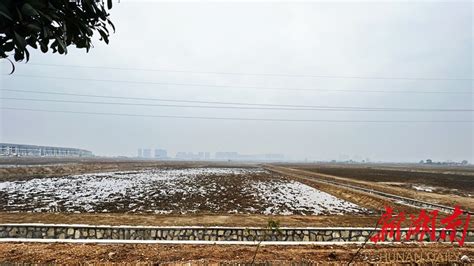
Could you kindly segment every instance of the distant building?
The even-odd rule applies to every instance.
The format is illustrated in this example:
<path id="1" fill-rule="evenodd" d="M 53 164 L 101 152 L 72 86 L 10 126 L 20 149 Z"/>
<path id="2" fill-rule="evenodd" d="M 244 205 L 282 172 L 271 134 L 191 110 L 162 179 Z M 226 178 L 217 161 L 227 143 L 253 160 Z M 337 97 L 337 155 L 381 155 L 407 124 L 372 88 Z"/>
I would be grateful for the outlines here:
<path id="1" fill-rule="evenodd" d="M 185 160 L 209 160 L 210 158 L 210 153 L 208 152 L 200 152 L 196 153 L 190 152 L 177 152 L 176 155 L 176 159 Z"/>
<path id="2" fill-rule="evenodd" d="M 154 157 L 160 159 L 168 158 L 167 157 L 167 151 L 164 149 L 155 149 L 154 152 Z"/>
<path id="3" fill-rule="evenodd" d="M 151 158 L 152 156 L 151 149 L 143 149 L 142 152 L 142 158 Z"/>
<path id="4" fill-rule="evenodd" d="M 138 157 L 141 158 L 143 157 L 143 153 L 141 148 L 139 148 L 137 154 Z"/>
<path id="5" fill-rule="evenodd" d="M 240 158 L 240 155 L 236 152 L 216 152 L 215 155 L 215 159 L 220 160 L 236 160 Z"/>
<path id="6" fill-rule="evenodd" d="M 183 160 L 187 158 L 187 153 L 185 152 L 177 152 L 175 158 L 178 159 L 183 159 Z"/>
<path id="7" fill-rule="evenodd" d="M 87 150 L 79 149 L 75 148 L 61 147 L 43 146 L 22 144 L 0 143 L 0 156 L 22 156 L 45 157 L 90 157 L 94 156 L 92 152 Z"/>
<path id="8" fill-rule="evenodd" d="M 216 152 L 215 157 L 216 160 L 230 160 L 251 161 L 281 161 L 285 159 L 285 156 L 282 154 L 240 154 L 236 152 Z"/>
<path id="9" fill-rule="evenodd" d="M 183 160 L 199 160 L 199 154 L 195 154 L 191 152 L 177 152 L 176 157 L 176 159 Z"/>

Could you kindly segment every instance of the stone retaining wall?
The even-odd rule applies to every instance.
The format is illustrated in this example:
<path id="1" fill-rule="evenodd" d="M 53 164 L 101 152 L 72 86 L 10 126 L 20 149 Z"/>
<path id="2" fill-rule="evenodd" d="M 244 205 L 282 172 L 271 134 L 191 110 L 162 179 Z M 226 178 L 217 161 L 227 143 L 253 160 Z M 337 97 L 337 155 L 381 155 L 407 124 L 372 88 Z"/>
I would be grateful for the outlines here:
<path id="1" fill-rule="evenodd" d="M 183 240 L 190 241 L 194 240 L 209 241 L 287 241 L 310 242 L 364 242 L 373 229 L 368 228 L 281 228 L 277 230 L 272 230 L 261 228 L 223 227 L 159 227 L 137 226 L 104 226 L 80 225 L 13 224 L 0 224 L 0 238 L 54 239 L 90 239 L 113 240 Z M 474 230 L 469 230 L 464 242 L 474 242 Z M 408 229 L 401 229 L 401 236 L 404 240 Z M 438 230 L 435 235 L 439 239 L 440 231 Z M 425 241 L 430 241 L 429 236 L 425 235 Z M 392 241 L 394 238 L 387 237 L 386 241 Z M 462 233 L 457 231 L 457 236 L 461 237 Z M 450 241 L 447 237 L 446 242 Z"/>

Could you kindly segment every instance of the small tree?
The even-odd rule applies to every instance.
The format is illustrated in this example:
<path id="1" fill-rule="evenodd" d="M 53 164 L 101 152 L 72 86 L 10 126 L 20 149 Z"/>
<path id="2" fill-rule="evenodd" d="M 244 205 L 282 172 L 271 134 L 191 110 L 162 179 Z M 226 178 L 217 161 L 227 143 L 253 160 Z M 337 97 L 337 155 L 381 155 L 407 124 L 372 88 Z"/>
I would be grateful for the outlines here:
<path id="1" fill-rule="evenodd" d="M 269 237 L 273 236 L 274 234 L 272 233 L 276 231 L 277 235 L 281 235 L 282 233 L 279 222 L 272 219 L 269 219 L 265 228 L 264 233 L 261 237 L 258 243 L 252 259 L 251 265 L 254 265 L 255 263 L 256 257 L 258 253 L 260 245 L 264 241 Z M 258 236 L 257 239 L 255 240 L 258 240 Z"/>
<path id="2" fill-rule="evenodd" d="M 104 0 L 0 0 L 0 58 L 7 58 L 12 54 L 15 61 L 29 60 L 29 53 L 28 48 L 39 49 L 45 54 L 51 49 L 53 53 L 66 54 L 68 46 L 74 45 L 78 48 L 85 48 L 87 52 L 92 46 L 91 38 L 96 31 L 100 36 L 100 40 L 109 43 L 109 26 L 115 31 L 114 25 L 109 18 L 109 14 L 106 10 Z M 112 8 L 112 0 L 107 0 L 107 5 L 108 9 Z"/>

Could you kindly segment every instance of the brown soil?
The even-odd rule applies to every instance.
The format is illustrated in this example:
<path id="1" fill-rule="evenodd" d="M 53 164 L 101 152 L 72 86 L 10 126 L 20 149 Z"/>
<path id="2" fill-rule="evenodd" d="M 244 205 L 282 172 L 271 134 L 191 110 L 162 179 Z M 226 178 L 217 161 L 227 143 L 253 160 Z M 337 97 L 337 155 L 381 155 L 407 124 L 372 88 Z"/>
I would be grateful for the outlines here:
<path id="1" fill-rule="evenodd" d="M 0 223 L 51 223 L 74 224 L 125 225 L 140 225 L 167 226 L 180 225 L 184 226 L 188 225 L 201 226 L 249 226 L 263 227 L 267 225 L 270 219 L 278 221 L 282 227 L 286 226 L 303 227 L 324 227 L 328 226 L 337 227 L 343 226 L 348 227 L 352 226 L 373 227 L 379 217 L 378 215 L 368 216 L 345 215 L 319 216 L 312 216 L 290 215 L 286 216 L 272 215 L 240 215 L 236 214 L 230 215 L 205 215 L 201 214 L 189 215 L 155 215 L 135 214 L 101 213 L 95 214 L 87 213 L 83 214 L 49 213 L 4 213 L 0 212 Z"/>
<path id="2" fill-rule="evenodd" d="M 0 223 L 40 222 L 47 223 L 76 223 L 99 224 L 160 225 L 212 225 L 255 226 L 265 226 L 269 219 L 279 220 L 282 226 L 365 226 L 370 227 L 374 225 L 385 206 L 392 206 L 399 212 L 418 214 L 420 210 L 395 203 L 376 196 L 340 188 L 311 181 L 312 178 L 331 178 L 335 180 L 368 187 L 387 192 L 453 206 L 457 203 L 462 202 L 461 206 L 474 206 L 472 199 L 450 195 L 443 195 L 432 193 L 414 192 L 407 189 L 390 187 L 385 184 L 351 179 L 319 174 L 310 171 L 294 170 L 287 168 L 280 168 L 286 171 L 288 177 L 319 189 L 340 198 L 357 204 L 363 207 L 373 210 L 378 210 L 376 214 L 370 215 L 348 215 L 306 216 L 302 215 L 278 216 L 230 214 L 218 213 L 214 214 L 204 213 L 181 215 L 126 214 L 111 213 L 103 214 L 92 213 L 84 214 L 46 213 L 12 213 L 0 212 Z M 173 166 L 174 167 L 221 166 L 231 167 L 236 166 L 240 167 L 249 165 L 226 163 L 184 162 L 146 162 L 141 161 L 135 162 L 111 161 L 99 161 L 79 163 L 81 171 L 90 172 L 99 172 L 99 169 L 112 171 L 138 169 L 155 167 L 160 168 Z M 14 174 L 8 177 L 16 180 L 15 176 L 24 171 L 36 171 L 30 167 L 19 167 L 17 168 L 7 169 Z M 64 171 L 76 171 L 76 163 L 67 165 L 68 169 L 63 169 L 64 165 L 46 167 L 58 167 Z M 44 170 L 45 166 L 35 166 L 40 168 Z M 58 169 L 53 169 L 54 174 Z M 474 220 L 470 223 L 474 224 Z"/>
<path id="3" fill-rule="evenodd" d="M 266 168 L 278 169 L 282 173 L 284 173 L 298 177 L 304 177 L 314 179 L 330 180 L 342 183 L 365 187 L 368 188 L 384 192 L 398 195 L 429 202 L 446 205 L 453 207 L 457 205 L 464 209 L 473 211 L 474 198 L 466 197 L 458 195 L 434 193 L 417 191 L 401 187 L 396 187 L 388 185 L 384 183 L 379 183 L 371 181 L 365 181 L 349 178 L 319 173 L 314 171 L 298 169 L 293 167 L 280 167 L 270 166 Z"/>
<path id="4" fill-rule="evenodd" d="M 245 164 L 241 163 L 237 164 L 229 162 L 192 162 L 170 161 L 155 161 L 113 159 L 89 158 L 90 159 L 33 158 L 0 158 L 0 181 L 4 181 L 27 180 L 32 178 L 57 177 L 68 175 L 102 172 L 125 171 L 170 167 L 176 168 L 197 167 L 240 167 L 255 166 L 255 164 Z"/>
<path id="5" fill-rule="evenodd" d="M 188 262 L 192 264 L 237 263 L 250 263 L 255 252 L 255 246 L 195 245 L 146 245 L 134 244 L 122 245 L 76 244 L 0 243 L 0 263 L 67 264 L 115 264 L 129 263 L 138 264 L 168 263 L 172 265 L 182 265 Z M 50 213 L 2 213 L 0 215 L 0 223 L 62 223 L 85 224 L 130 225 L 154 225 L 159 226 L 172 225 L 235 226 L 266 226 L 269 219 L 280 221 L 280 226 L 355 226 L 372 227 L 381 215 L 344 215 L 310 216 L 298 215 L 280 216 L 228 214 L 159 215 L 114 213 L 100 214 L 94 213 L 82 214 Z M 405 188 L 394 187 L 361 178 L 353 178 L 341 177 L 307 171 L 284 170 L 289 173 L 287 176 L 364 207 L 372 209 L 381 209 L 386 205 L 395 206 L 397 210 L 412 213 L 419 213 L 419 209 L 398 205 L 375 196 L 314 182 L 311 178 L 329 178 L 339 181 L 368 187 L 391 193 L 451 205 L 474 206 L 472 199 L 457 196 L 432 193 L 415 192 Z M 40 160 L 28 163 L 49 164 L 24 167 L 0 168 L 0 180 L 14 180 L 35 177 L 59 176 L 70 174 L 166 167 L 228 166 L 238 166 L 233 164 L 220 164 L 194 162 L 190 163 L 131 161 L 81 161 L 53 162 Z M 445 253 L 449 252 L 449 258 L 459 262 L 461 255 L 467 255 L 472 261 L 474 257 L 474 246 L 455 247 L 450 245 L 395 245 L 391 246 L 369 245 L 365 247 L 355 261 L 367 263 L 387 262 L 392 265 L 395 257 L 405 256 L 408 260 L 396 262 L 413 262 L 417 254 L 424 254 L 430 260 L 417 262 L 435 262 L 447 264 Z M 322 262 L 337 265 L 348 262 L 359 246 L 262 246 L 256 258 L 257 262 L 273 262 L 273 264 L 291 263 Z"/>
<path id="6" fill-rule="evenodd" d="M 411 172 L 420 172 L 424 173 L 445 174 L 474 175 L 474 165 L 449 165 L 427 164 L 401 163 L 365 163 L 361 164 L 339 163 L 275 163 L 275 165 L 290 167 L 294 167 L 303 169 L 306 168 L 332 168 L 363 169 L 368 168 L 384 170 L 395 170 Z"/>
<path id="7" fill-rule="evenodd" d="M 379 213 L 385 209 L 385 206 L 390 206 L 398 212 L 413 213 L 419 212 L 419 209 L 399 204 L 376 195 L 351 190 L 334 185 L 317 182 L 318 179 L 313 177 L 313 173 L 308 174 L 300 170 L 295 170 L 287 168 L 277 167 L 265 167 L 268 169 L 276 172 L 323 191 L 345 200 L 358 204 L 360 206 L 373 210 Z"/>
<path id="8" fill-rule="evenodd" d="M 0 262 L 29 263 L 49 264 L 54 263 L 65 264 L 98 264 L 117 263 L 121 264 L 130 263 L 142 263 L 146 264 L 165 263 L 180 265 L 190 262 L 197 264 L 225 262 L 226 264 L 237 263 L 250 263 L 255 253 L 256 246 L 200 245 L 154 245 L 132 244 L 109 244 L 105 245 L 91 244 L 77 244 L 1 243 L 0 248 Z M 415 260 L 415 255 L 423 255 L 426 262 L 433 262 L 460 261 L 461 256 L 466 255 L 470 258 L 474 257 L 474 246 L 455 247 L 443 245 L 432 245 L 428 246 L 406 245 L 380 246 L 367 245 L 356 258 L 356 262 L 374 263 L 388 262 L 392 265 L 395 259 L 399 261 L 423 262 L 419 257 Z M 356 252 L 359 246 L 261 246 L 257 254 L 256 263 L 271 262 L 275 264 L 290 263 L 307 263 L 328 262 L 338 265 L 348 262 Z M 406 258 L 395 256 L 399 254 Z"/>
<path id="9" fill-rule="evenodd" d="M 184 214 L 192 213 L 207 214 L 226 214 L 230 213 L 249 214 L 294 214 L 298 215 L 367 213 L 369 212 L 356 206 L 347 208 L 350 204 L 342 205 L 335 203 L 320 201 L 321 205 L 317 208 L 309 204 L 299 203 L 296 199 L 306 195 L 300 195 L 300 191 L 289 186 L 292 181 L 276 173 L 264 171 L 260 168 L 192 168 L 191 172 L 182 173 L 181 168 L 162 167 L 158 170 L 134 171 L 121 172 L 110 175 L 67 176 L 59 179 L 50 179 L 53 183 L 47 182 L 43 179 L 32 180 L 26 188 L 0 191 L 0 212 L 57 212 L 72 213 L 76 212 L 85 213 L 89 212 L 120 213 L 161 213 Z M 80 199 L 72 200 L 75 194 L 83 195 L 84 201 Z M 62 193 L 57 193 L 55 184 L 62 185 Z M 222 169 L 226 172 L 212 172 L 214 169 Z M 103 190 L 99 189 L 97 184 L 105 184 Z M 19 185 L 25 185 L 23 181 L 14 181 Z M 118 190 L 111 189 L 117 183 Z M 291 192 L 281 188 L 292 188 Z M 126 183 L 126 190 L 120 186 Z M 85 185 L 92 181 L 93 186 Z M 294 199 L 290 193 L 296 193 Z M 102 193 L 109 193 L 105 198 Z M 275 198 L 286 200 L 276 201 Z"/>
<path id="10" fill-rule="evenodd" d="M 474 174 L 458 173 L 447 173 L 442 171 L 436 172 L 419 171 L 395 169 L 382 169 L 370 167 L 365 168 L 351 167 L 338 167 L 314 166 L 312 167 L 305 167 L 300 169 L 331 175 L 355 179 L 363 181 L 380 182 L 396 182 L 414 184 L 420 184 L 447 189 L 445 190 L 453 189 L 465 192 L 474 193 Z"/>

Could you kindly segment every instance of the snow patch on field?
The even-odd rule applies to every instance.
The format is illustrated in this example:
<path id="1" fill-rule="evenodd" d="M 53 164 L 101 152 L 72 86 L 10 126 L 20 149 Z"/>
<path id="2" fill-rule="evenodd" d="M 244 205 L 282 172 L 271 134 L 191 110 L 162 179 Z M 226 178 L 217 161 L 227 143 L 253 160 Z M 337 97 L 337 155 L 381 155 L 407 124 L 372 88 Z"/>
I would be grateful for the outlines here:
<path id="1" fill-rule="evenodd" d="M 343 200 L 309 186 L 293 180 L 291 180 L 284 182 L 257 182 L 253 184 L 259 196 L 272 206 L 266 208 L 263 214 L 274 214 L 291 215 L 295 210 L 300 212 L 318 214 L 324 213 L 333 214 L 338 214 L 348 212 L 358 212 L 363 211 L 360 207 L 352 203 Z"/>
<path id="2" fill-rule="evenodd" d="M 185 168 L 181 169 L 157 169 L 74 175 L 65 177 L 34 179 L 23 181 L 0 182 L 0 211 L 50 212 L 55 211 L 80 213 L 87 212 L 128 212 L 165 214 L 178 213 L 214 212 L 276 214 L 288 215 L 295 214 L 317 214 L 326 213 L 337 214 L 366 211 L 356 205 L 345 201 L 298 182 L 275 176 L 260 168 Z"/>
<path id="3" fill-rule="evenodd" d="M 427 186 L 419 185 L 412 185 L 412 189 L 413 188 L 418 191 L 432 192 L 436 189 L 435 188 Z"/>

